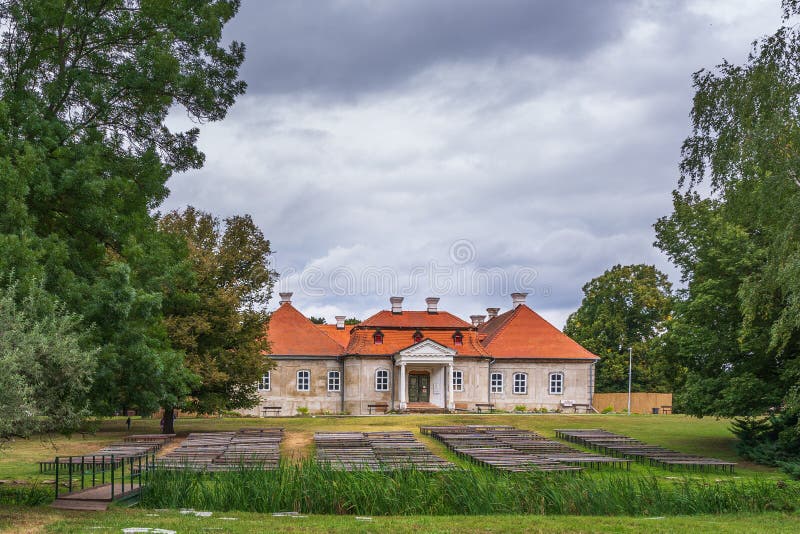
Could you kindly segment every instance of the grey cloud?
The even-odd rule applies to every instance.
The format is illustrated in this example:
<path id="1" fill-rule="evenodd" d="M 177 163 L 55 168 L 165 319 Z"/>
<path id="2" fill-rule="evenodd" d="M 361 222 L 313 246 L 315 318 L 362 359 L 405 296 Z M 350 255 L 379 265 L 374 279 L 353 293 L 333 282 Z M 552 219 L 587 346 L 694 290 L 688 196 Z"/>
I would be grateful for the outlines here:
<path id="1" fill-rule="evenodd" d="M 520 0 L 409 0 L 397 2 L 340 1 L 336 2 L 300 2 L 292 0 L 274 0 L 265 2 L 245 1 L 239 14 L 226 30 L 226 37 L 245 42 L 248 51 L 243 73 L 251 94 L 305 92 L 332 94 L 348 98 L 365 91 L 387 88 L 438 62 L 469 62 L 488 57 L 494 61 L 503 62 L 521 55 L 540 55 L 566 60 L 579 58 L 619 35 L 630 2 L 618 0 L 568 0 L 559 2 Z"/>

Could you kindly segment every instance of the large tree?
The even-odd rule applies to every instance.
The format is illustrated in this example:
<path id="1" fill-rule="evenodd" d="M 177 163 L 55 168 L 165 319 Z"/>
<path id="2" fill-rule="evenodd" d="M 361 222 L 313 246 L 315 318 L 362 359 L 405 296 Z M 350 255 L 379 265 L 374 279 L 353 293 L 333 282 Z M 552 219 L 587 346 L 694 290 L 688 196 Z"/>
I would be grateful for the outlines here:
<path id="1" fill-rule="evenodd" d="M 210 413 L 254 406 L 257 401 L 255 384 L 270 367 L 266 355 L 265 325 L 267 321 L 266 305 L 270 297 L 276 273 L 269 267 L 270 243 L 248 215 L 228 217 L 222 221 L 190 206 L 182 212 L 172 211 L 160 219 L 160 228 L 186 241 L 194 275 L 168 292 L 164 307 L 167 330 L 172 346 L 185 352 L 187 365 L 199 378 L 190 392 L 186 408 L 199 413 Z M 165 405 L 165 432 L 171 432 L 173 405 Z"/>
<path id="2" fill-rule="evenodd" d="M 108 413 L 127 406 L 148 411 L 186 392 L 193 378 L 182 370 L 182 354 L 171 347 L 163 325 L 161 306 L 168 275 L 177 273 L 183 260 L 179 246 L 163 256 L 155 252 L 170 248 L 159 234 L 151 213 L 168 194 L 165 184 L 172 173 L 202 166 L 203 156 L 196 145 L 199 130 L 171 131 L 164 123 L 169 112 L 184 112 L 197 123 L 221 119 L 245 86 L 237 74 L 245 53 L 242 44 L 220 45 L 223 26 L 234 16 L 240 4 L 235 0 L 177 0 L 166 2 L 127 0 L 3 0 L 0 7 L 0 272 L 14 272 L 23 297 L 31 279 L 43 279 L 47 290 L 61 298 L 71 310 L 82 313 L 86 324 L 95 324 L 92 342 L 102 345 L 94 396 L 96 410 Z M 160 273 L 155 279 L 144 274 L 151 272 Z"/>
<path id="3" fill-rule="evenodd" d="M 627 390 L 629 349 L 633 349 L 634 358 L 633 375 L 633 388 L 638 391 L 669 391 L 679 372 L 671 363 L 664 351 L 661 336 L 665 330 L 672 308 L 671 286 L 666 275 L 650 265 L 616 265 L 583 286 L 584 297 L 578 310 L 569 316 L 564 329 L 565 333 L 601 358 L 597 365 L 596 378 L 596 388 L 598 392 L 618 392 Z"/>
<path id="4" fill-rule="evenodd" d="M 684 141 L 679 188 L 674 194 L 674 213 L 656 223 L 658 244 L 681 270 L 686 287 L 681 291 L 671 334 L 676 354 L 688 368 L 687 383 L 679 399 L 687 411 L 696 415 L 755 416 L 769 412 L 776 414 L 770 438 L 785 450 L 800 450 L 797 401 L 800 378 L 800 146 L 800 33 L 795 25 L 788 24 L 754 44 L 751 54 L 742 66 L 724 62 L 712 70 L 702 70 L 693 75 L 696 92 L 692 113 L 693 134 Z M 784 1 L 785 22 L 799 12 L 797 0 Z"/>

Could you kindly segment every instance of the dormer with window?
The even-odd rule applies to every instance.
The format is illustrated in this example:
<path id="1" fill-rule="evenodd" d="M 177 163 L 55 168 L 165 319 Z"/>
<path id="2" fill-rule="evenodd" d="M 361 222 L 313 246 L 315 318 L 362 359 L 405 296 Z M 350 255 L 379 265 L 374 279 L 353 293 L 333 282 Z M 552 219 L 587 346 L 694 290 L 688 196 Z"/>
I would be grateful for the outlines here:
<path id="1" fill-rule="evenodd" d="M 422 341 L 423 339 L 423 335 L 421 331 L 422 330 L 417 329 L 414 333 L 413 335 L 413 339 L 414 343 L 418 343 Z"/>
<path id="2" fill-rule="evenodd" d="M 373 337 L 373 341 L 375 345 L 383 345 L 384 335 L 380 329 L 379 329 L 374 332 Z"/>
<path id="3" fill-rule="evenodd" d="M 463 346 L 463 335 L 460 330 L 456 330 L 452 337 L 453 337 L 453 341 L 455 346 Z"/>

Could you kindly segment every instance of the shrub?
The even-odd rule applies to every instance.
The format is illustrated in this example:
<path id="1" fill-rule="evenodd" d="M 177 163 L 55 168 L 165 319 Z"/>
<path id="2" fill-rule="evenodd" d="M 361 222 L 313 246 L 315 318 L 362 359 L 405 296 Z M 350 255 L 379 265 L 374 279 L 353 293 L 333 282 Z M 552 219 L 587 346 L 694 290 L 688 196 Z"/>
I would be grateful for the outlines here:
<path id="1" fill-rule="evenodd" d="M 602 410 L 601 413 L 604 414 L 614 413 L 614 409 L 612 406 L 608 406 Z"/>
<path id="2" fill-rule="evenodd" d="M 514 407 L 514 411 L 519 413 L 524 412 L 526 412 L 527 409 L 525 405 L 517 405 Z"/>
<path id="3" fill-rule="evenodd" d="M 296 409 L 299 415 L 303 416 L 308 415 L 309 411 L 308 407 L 302 406 Z"/>

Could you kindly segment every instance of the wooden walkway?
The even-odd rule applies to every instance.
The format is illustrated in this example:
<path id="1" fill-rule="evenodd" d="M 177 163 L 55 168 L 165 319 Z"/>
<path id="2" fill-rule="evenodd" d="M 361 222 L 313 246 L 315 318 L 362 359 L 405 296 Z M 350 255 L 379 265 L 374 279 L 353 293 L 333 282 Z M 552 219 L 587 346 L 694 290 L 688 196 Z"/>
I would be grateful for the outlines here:
<path id="1" fill-rule="evenodd" d="M 236 432 L 219 432 L 191 433 L 179 446 L 156 460 L 159 468 L 216 471 L 233 470 L 239 468 L 262 469 L 274 469 L 278 466 L 280 455 L 279 449 L 283 436 L 283 428 L 264 428 L 260 429 L 243 429 Z"/>
<path id="2" fill-rule="evenodd" d="M 722 460 L 694 455 L 690 455 L 658 446 L 649 445 L 633 438 L 613 433 L 600 429 L 558 429 L 555 434 L 561 438 L 609 454 L 632 459 L 643 463 L 646 459 L 651 466 L 660 466 L 671 470 L 674 466 L 698 470 L 710 469 L 734 472 L 736 463 Z"/>
<path id="3" fill-rule="evenodd" d="M 433 454 L 425 445 L 418 441 L 410 431 L 391 431 L 387 432 L 319 432 L 314 434 L 317 461 L 329 464 L 336 469 L 347 470 L 366 470 L 381 471 L 404 470 L 437 471 L 454 468 L 453 464 Z"/>
<path id="4" fill-rule="evenodd" d="M 64 495 L 60 495 L 51 505 L 53 508 L 74 510 L 97 511 L 101 511 L 106 510 L 112 501 L 137 495 L 140 491 L 140 486 L 138 482 L 133 482 L 133 484 L 125 483 L 124 489 L 120 483 L 115 484 L 113 490 L 115 494 L 111 494 L 112 488 L 110 483 L 81 490 Z"/>
<path id="5" fill-rule="evenodd" d="M 419 427 L 422 433 L 434 436 L 455 452 L 474 461 L 500 470 L 516 472 L 529 471 L 575 471 L 583 467 L 599 467 L 605 465 L 629 468 L 630 460 L 580 451 L 555 440 L 550 440 L 535 432 L 518 429 L 503 425 L 494 426 L 472 425 L 470 426 L 433 426 Z"/>

